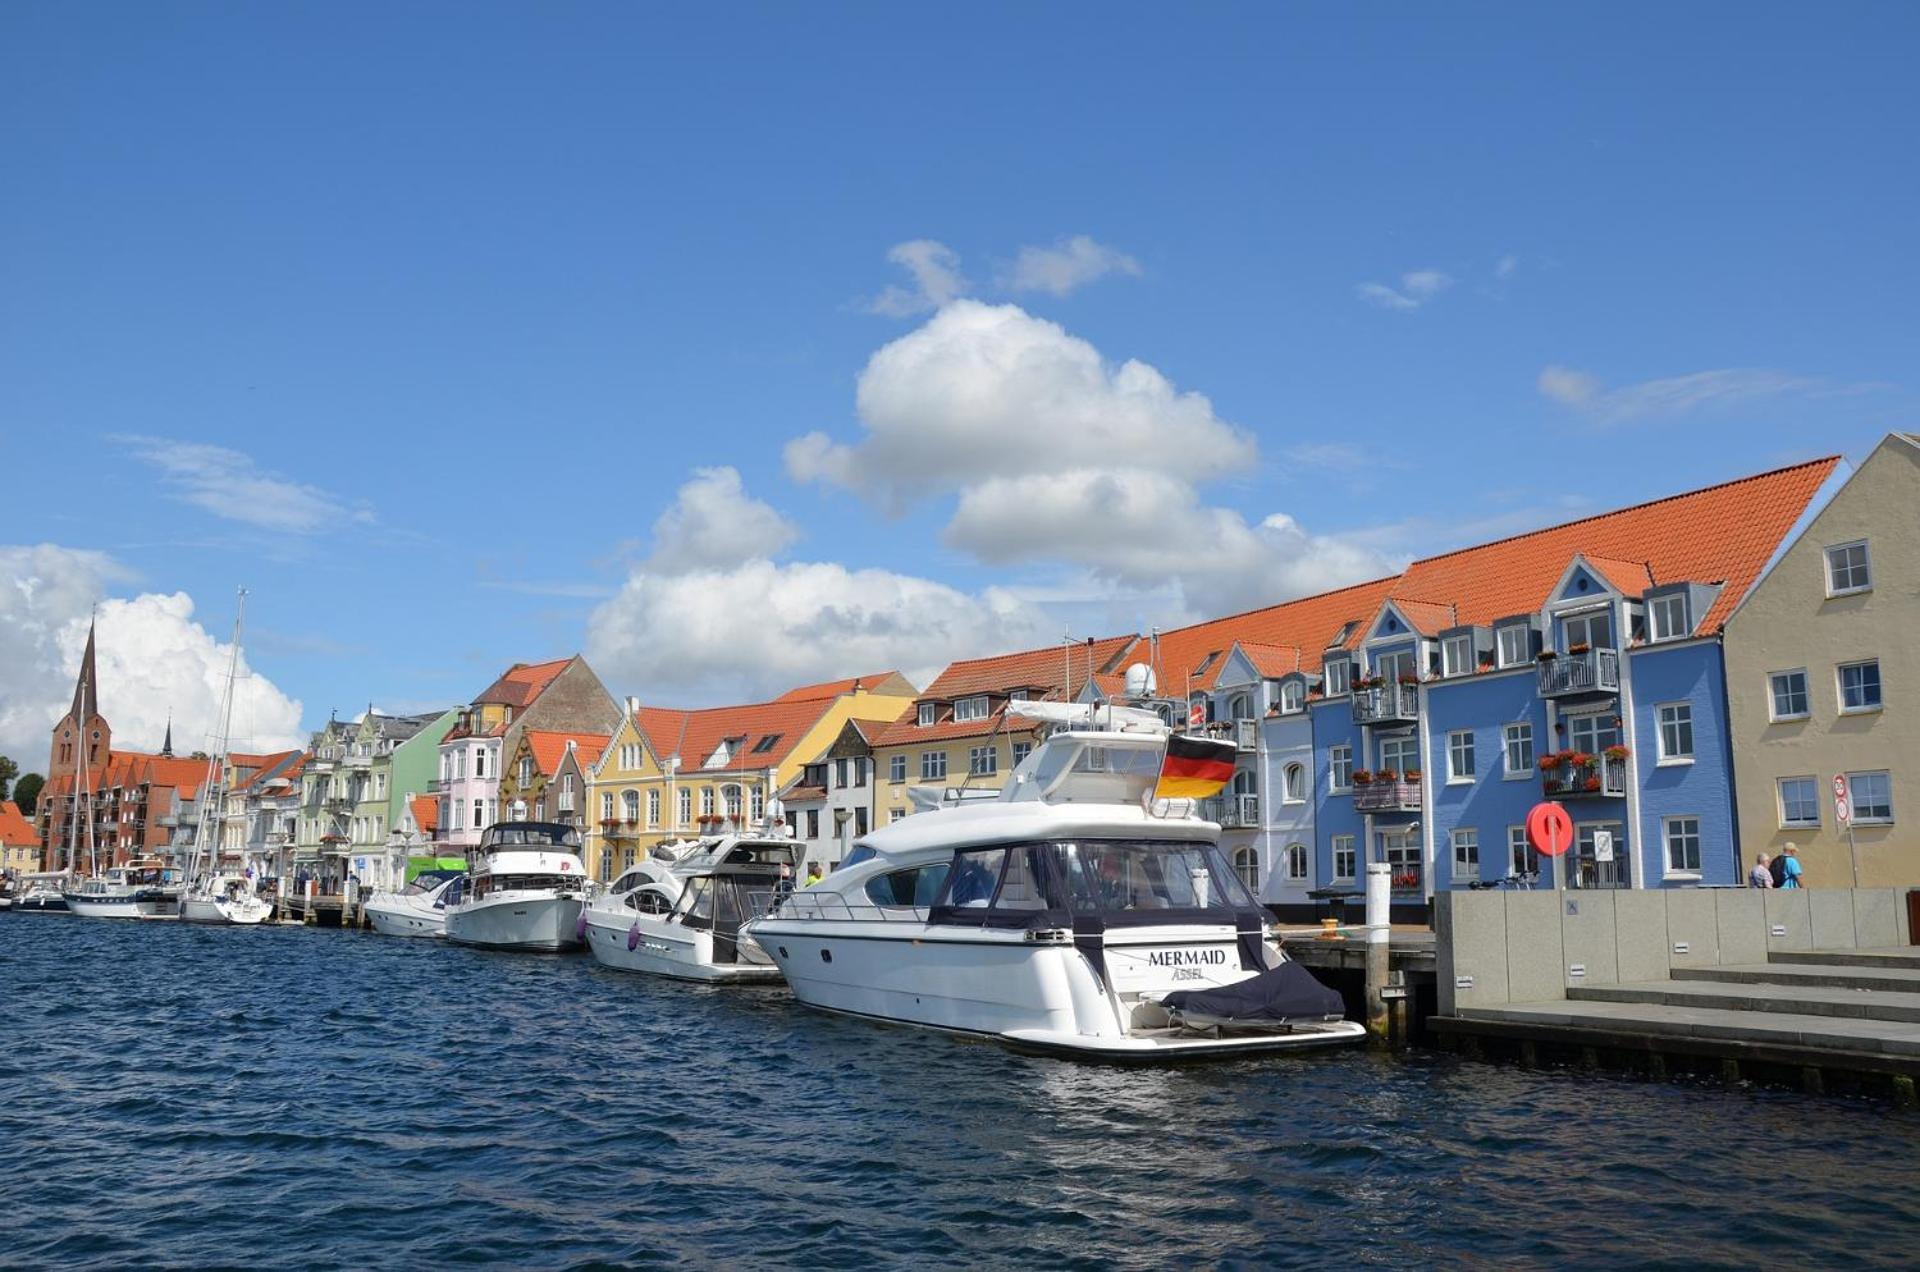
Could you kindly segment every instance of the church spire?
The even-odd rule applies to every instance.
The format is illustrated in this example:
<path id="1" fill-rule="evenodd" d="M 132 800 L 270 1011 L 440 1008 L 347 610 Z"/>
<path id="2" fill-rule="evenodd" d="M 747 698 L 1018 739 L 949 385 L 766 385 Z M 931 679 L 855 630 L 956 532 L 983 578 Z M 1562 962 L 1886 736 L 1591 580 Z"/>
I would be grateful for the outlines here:
<path id="1" fill-rule="evenodd" d="M 71 713 L 76 728 L 83 728 L 92 717 L 98 714 L 94 623 L 90 621 L 89 632 L 76 686 Z"/>
<path id="2" fill-rule="evenodd" d="M 174 753 L 171 737 L 171 713 L 169 709 L 163 746 L 160 753 L 163 757 L 172 758 Z"/>

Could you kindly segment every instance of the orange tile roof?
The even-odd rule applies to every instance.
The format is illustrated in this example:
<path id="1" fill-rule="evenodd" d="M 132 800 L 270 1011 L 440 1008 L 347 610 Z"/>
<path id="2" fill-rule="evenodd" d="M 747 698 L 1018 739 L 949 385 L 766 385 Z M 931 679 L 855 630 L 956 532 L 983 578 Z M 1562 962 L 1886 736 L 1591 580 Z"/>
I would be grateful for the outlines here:
<path id="1" fill-rule="evenodd" d="M 14 847 L 39 845 L 39 834 L 21 811 L 15 801 L 0 801 L 0 845 Z"/>
<path id="2" fill-rule="evenodd" d="M 580 763 L 583 768 L 598 760 L 610 740 L 610 735 L 530 730 L 525 734 L 525 745 L 532 754 L 537 767 L 542 774 L 551 776 L 556 773 L 571 741 L 580 755 Z"/>
<path id="3" fill-rule="evenodd" d="M 1646 561 L 1621 560 L 1595 553 L 1582 553 L 1582 558 L 1611 586 L 1626 596 L 1639 596 L 1655 583 Z"/>
<path id="4" fill-rule="evenodd" d="M 1299 669 L 1310 674 L 1320 673 L 1324 652 L 1350 621 L 1361 631 L 1398 580 L 1385 578 L 1164 632 L 1159 635 L 1159 662 L 1155 672 L 1161 696 L 1179 698 L 1188 693 L 1188 677 L 1212 652 L 1220 655 L 1206 668 L 1209 676 L 1217 674 L 1217 667 L 1235 642 L 1299 650 Z M 1144 661 L 1145 646 L 1134 652 Z"/>
<path id="5" fill-rule="evenodd" d="M 1419 634 L 1431 637 L 1449 628 L 1460 625 L 1457 615 L 1457 609 L 1453 604 L 1413 599 L 1396 593 L 1388 598 Z M 1364 634 L 1356 631 L 1356 638 L 1364 639 Z"/>
<path id="6" fill-rule="evenodd" d="M 569 657 L 539 664 L 516 664 L 473 700 L 474 704 L 487 703 L 498 703 L 520 708 L 530 705 L 561 672 L 574 660 Z"/>
<path id="7" fill-rule="evenodd" d="M 956 699 L 981 695 L 1003 695 L 1014 689 L 1027 689 L 1037 697 L 1071 701 L 1090 677 L 1111 674 L 1139 639 L 1129 633 L 1068 646 L 1059 645 L 952 663 L 922 693 L 919 700 L 939 703 L 935 724 L 919 726 L 917 707 L 905 712 L 872 742 L 877 746 L 923 743 L 989 735 L 999 726 L 1005 708 L 998 704 L 984 720 L 953 721 L 951 703 Z M 1010 732 L 1032 731 L 1029 724 Z"/>
<path id="8" fill-rule="evenodd" d="M 634 715 L 635 725 L 656 757 L 662 761 L 676 753 L 681 756 L 681 772 L 745 772 L 774 767 L 783 762 L 797 742 L 831 707 L 832 699 L 816 698 L 791 701 L 786 700 L 691 710 L 642 706 Z M 725 764 L 711 770 L 701 768 L 727 738 L 742 739 Z M 763 750 L 756 750 L 768 736 L 776 739 Z"/>
<path id="9" fill-rule="evenodd" d="M 895 680 L 905 681 L 898 671 L 890 670 L 857 677 L 851 677 L 792 689 L 772 700 L 776 702 L 791 702 L 835 698 L 853 691 L 854 685 L 859 685 L 864 692 L 879 692 L 878 686 L 883 686 Z"/>
<path id="10" fill-rule="evenodd" d="M 417 828 L 423 834 L 430 835 L 437 829 L 438 823 L 439 800 L 431 796 L 416 796 L 410 802 L 409 807 Z"/>
<path id="11" fill-rule="evenodd" d="M 1267 679 L 1276 679 L 1301 669 L 1304 664 L 1304 651 L 1297 646 L 1287 645 L 1275 645 L 1246 641 L 1237 641 L 1237 645 L 1261 677 Z M 1221 658 L 1219 667 L 1224 668 L 1227 659 Z M 1217 686 L 1218 676 L 1217 672 L 1214 680 Z"/>
<path id="12" fill-rule="evenodd" d="M 1828 457 L 1413 562 L 1398 581 L 1394 592 L 1429 599 L 1446 598 L 1458 606 L 1460 624 L 1486 624 L 1502 617 L 1540 610 L 1576 553 L 1621 563 L 1642 564 L 1656 583 L 1724 583 L 1724 587 L 1696 630 L 1716 632 L 1840 462 L 1839 456 Z"/>

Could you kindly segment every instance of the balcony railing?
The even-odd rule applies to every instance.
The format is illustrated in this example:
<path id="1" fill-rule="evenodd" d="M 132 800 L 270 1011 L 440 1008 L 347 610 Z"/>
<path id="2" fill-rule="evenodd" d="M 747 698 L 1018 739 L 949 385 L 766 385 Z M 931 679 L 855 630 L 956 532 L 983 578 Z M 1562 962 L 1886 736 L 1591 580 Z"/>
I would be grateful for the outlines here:
<path id="1" fill-rule="evenodd" d="M 1402 861 L 1391 863 L 1391 888 L 1395 894 L 1422 894 L 1424 890 L 1424 865 L 1418 861 Z"/>
<path id="2" fill-rule="evenodd" d="M 1575 797 L 1623 797 L 1626 792 L 1626 759 L 1603 756 L 1591 756 L 1580 753 L 1564 753 L 1542 759 L 1542 785 L 1544 794 L 1550 798 Z"/>
<path id="3" fill-rule="evenodd" d="M 1615 693 L 1619 691 L 1619 653 L 1610 649 L 1590 649 L 1579 653 L 1569 653 L 1541 660 L 1538 666 L 1538 691 L 1540 696 L 1546 698 Z"/>
<path id="4" fill-rule="evenodd" d="M 1414 723 L 1418 718 L 1418 685 L 1410 682 L 1355 689 L 1351 701 L 1352 722 L 1362 725 L 1397 724 Z"/>
<path id="5" fill-rule="evenodd" d="M 1354 806 L 1356 811 L 1374 813 L 1391 813 L 1418 812 L 1421 807 L 1421 781 L 1415 780 L 1375 781 L 1354 787 Z"/>
<path id="6" fill-rule="evenodd" d="M 1257 794 L 1243 794 L 1222 796 L 1205 802 L 1203 816 L 1218 823 L 1224 828 L 1256 828 L 1260 825 L 1259 798 Z"/>

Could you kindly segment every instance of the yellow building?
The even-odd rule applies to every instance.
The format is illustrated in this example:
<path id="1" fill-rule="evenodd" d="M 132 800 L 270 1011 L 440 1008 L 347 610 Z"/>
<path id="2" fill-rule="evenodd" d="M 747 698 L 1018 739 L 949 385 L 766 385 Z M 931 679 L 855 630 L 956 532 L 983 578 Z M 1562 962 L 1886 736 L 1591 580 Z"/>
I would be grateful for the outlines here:
<path id="1" fill-rule="evenodd" d="M 997 790 L 1034 745 L 1035 731 L 1029 723 L 1010 728 L 1004 714 L 1008 701 L 1019 699 L 1074 701 L 1091 676 L 1117 675 L 1138 638 L 1127 635 L 1067 646 L 1057 646 L 953 663 L 873 742 L 877 820 L 882 826 L 913 812 L 909 788 Z"/>
<path id="2" fill-rule="evenodd" d="M 689 710 L 643 706 L 632 698 L 599 760 L 587 773 L 587 812 L 584 838 L 589 872 L 603 881 L 610 880 L 658 843 L 672 839 L 763 827 L 773 796 L 797 774 L 802 764 L 829 748 L 849 719 L 891 722 L 912 704 L 914 687 L 895 671 L 876 675 L 801 687 L 769 702 Z"/>
<path id="3" fill-rule="evenodd" d="M 41 870 L 40 835 L 30 820 L 25 817 L 13 801 L 0 801 L 0 872 L 15 876 Z"/>

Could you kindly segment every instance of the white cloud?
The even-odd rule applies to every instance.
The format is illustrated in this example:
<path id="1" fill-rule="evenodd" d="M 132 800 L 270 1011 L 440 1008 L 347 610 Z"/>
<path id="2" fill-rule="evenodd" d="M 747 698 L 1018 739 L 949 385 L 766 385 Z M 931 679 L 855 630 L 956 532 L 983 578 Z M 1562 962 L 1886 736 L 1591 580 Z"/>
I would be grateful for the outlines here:
<path id="1" fill-rule="evenodd" d="M 937 241 L 921 239 L 904 242 L 888 250 L 888 261 L 905 268 L 912 280 L 912 286 L 889 285 L 866 305 L 871 312 L 896 317 L 906 317 L 936 309 L 965 293 L 970 285 L 960 272 L 960 257 L 951 249 Z"/>
<path id="2" fill-rule="evenodd" d="M 1098 243 L 1087 235 L 1077 235 L 1060 241 L 1050 248 L 1023 246 L 1012 265 L 1002 276 L 1002 284 L 1012 291 L 1040 291 L 1061 297 L 1112 272 L 1138 276 L 1142 269 L 1134 258 L 1113 248 Z"/>
<path id="3" fill-rule="evenodd" d="M 271 531 L 306 534 L 350 523 L 369 523 L 375 518 L 367 508 L 351 506 L 329 492 L 265 472 L 247 454 L 217 445 L 139 435 L 112 435 L 108 440 L 128 447 L 135 457 L 160 469 L 163 481 L 177 499 L 227 519 Z"/>
<path id="4" fill-rule="evenodd" d="M 1062 559 L 1086 567 L 1097 576 L 1134 589 L 1177 583 L 1190 611 L 1212 614 L 1265 605 L 1391 573 L 1393 563 L 1372 549 L 1338 537 L 1311 535 L 1285 514 L 1273 514 L 1254 526 L 1234 510 L 1204 506 L 1190 484 L 1153 469 L 1087 469 L 990 479 L 964 491 L 945 536 L 948 543 L 994 565 Z"/>
<path id="5" fill-rule="evenodd" d="M 128 575 L 102 553 L 44 545 L 0 547 L 0 576 L 12 580 L 0 593 L 0 750 L 15 757 L 24 770 L 44 770 L 51 727 L 69 706 L 91 612 L 97 604 L 97 657 L 101 709 L 113 727 L 115 745 L 135 750 L 158 748 L 171 710 L 176 748 L 182 753 L 211 745 L 232 645 L 215 639 L 193 617 L 195 604 L 185 593 L 144 593 L 128 599 L 106 598 L 107 589 Z M 300 703 L 248 668 L 243 653 L 234 714 L 235 749 L 285 748 L 302 744 Z"/>
<path id="6" fill-rule="evenodd" d="M 1364 282 L 1355 289 L 1359 298 L 1384 308 L 1405 312 L 1418 309 L 1450 286 L 1455 280 L 1450 276 L 1436 269 L 1421 269 L 1402 274 L 1399 289 L 1375 282 Z"/>
<path id="7" fill-rule="evenodd" d="M 1499 258 L 1496 262 L 1493 270 L 1495 278 L 1503 281 L 1512 277 L 1519 267 L 1520 259 L 1517 255 L 1507 254 Z"/>
<path id="8" fill-rule="evenodd" d="M 655 522 L 652 568 L 660 573 L 677 573 L 775 555 L 799 538 L 799 529 L 770 505 L 746 495 L 738 472 L 732 466 L 696 469 L 695 476 L 681 487 L 675 501 Z"/>
<path id="9" fill-rule="evenodd" d="M 794 478 L 845 485 L 889 505 L 1001 474 L 1085 467 L 1138 459 L 1182 477 L 1196 477 L 1232 471 L 1252 463 L 1256 447 L 1246 434 L 1219 418 L 1204 395 L 1180 391 L 1154 367 L 1136 360 L 1110 367 L 1093 345 L 1013 305 L 991 306 L 964 299 L 949 304 L 920 327 L 875 352 L 860 377 L 856 405 L 867 436 L 848 446 L 816 432 L 789 443 L 784 456 Z"/>
<path id="10" fill-rule="evenodd" d="M 1609 389 L 1591 373 L 1551 364 L 1541 371 L 1536 386 L 1544 397 L 1610 422 L 1646 417 L 1683 415 L 1707 408 L 1794 394 L 1812 393 L 1823 388 L 1820 380 L 1762 368 L 1727 368 L 1651 380 Z"/>

